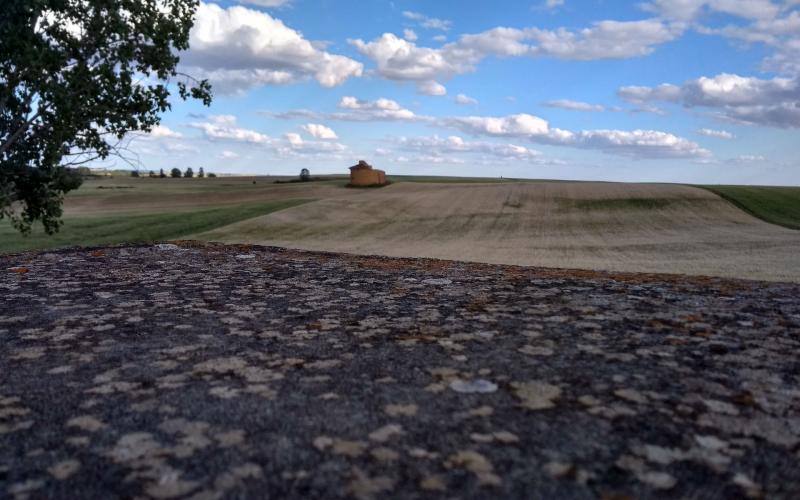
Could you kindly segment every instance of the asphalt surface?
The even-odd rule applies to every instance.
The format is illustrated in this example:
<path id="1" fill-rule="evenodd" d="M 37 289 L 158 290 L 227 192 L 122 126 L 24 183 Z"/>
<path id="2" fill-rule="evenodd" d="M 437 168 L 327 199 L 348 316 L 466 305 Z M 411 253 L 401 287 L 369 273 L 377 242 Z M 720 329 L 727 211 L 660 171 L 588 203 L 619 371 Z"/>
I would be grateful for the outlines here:
<path id="1" fill-rule="evenodd" d="M 606 498 L 800 498 L 800 284 L 511 267 L 430 260 L 379 258 L 185 242 L 175 244 L 67 250 L 0 257 L 0 498 Z"/>

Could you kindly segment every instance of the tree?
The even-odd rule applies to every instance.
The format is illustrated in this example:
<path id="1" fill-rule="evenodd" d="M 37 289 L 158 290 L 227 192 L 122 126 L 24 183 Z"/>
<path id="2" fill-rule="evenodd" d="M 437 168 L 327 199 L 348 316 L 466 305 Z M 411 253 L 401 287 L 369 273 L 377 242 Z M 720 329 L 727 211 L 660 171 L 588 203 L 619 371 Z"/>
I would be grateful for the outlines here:
<path id="1" fill-rule="evenodd" d="M 205 177 L 205 175 L 203 167 L 200 167 L 198 171 L 198 177 L 201 178 Z"/>
<path id="2" fill-rule="evenodd" d="M 300 180 L 305 182 L 310 180 L 310 171 L 306 168 L 302 168 L 300 174 Z"/>
<path id="3" fill-rule="evenodd" d="M 140 174 L 138 170 L 132 170 L 131 173 L 131 177 L 138 178 L 140 177 Z"/>
<path id="4" fill-rule="evenodd" d="M 2 0 L 0 11 L 0 218 L 9 218 L 20 231 L 29 232 L 33 223 L 39 220 L 50 235 L 59 229 L 64 193 L 79 186 L 80 176 L 72 175 L 70 168 L 113 155 L 125 158 L 125 137 L 129 132 L 150 130 L 160 122 L 160 114 L 170 108 L 169 97 L 176 92 L 182 99 L 195 98 L 208 105 L 211 99 L 210 85 L 178 72 L 179 52 L 188 49 L 190 31 L 199 0 Z"/>
<path id="5" fill-rule="evenodd" d="M 209 173 L 208 176 L 210 178 L 215 178 L 218 176 L 214 173 Z"/>
<path id="6" fill-rule="evenodd" d="M 173 168 L 171 171 L 171 174 L 170 174 L 172 178 L 180 178 L 182 175 L 181 171 L 177 168 Z"/>
<path id="7" fill-rule="evenodd" d="M 161 168 L 159 174 L 159 178 L 166 178 L 166 175 L 163 169 L 164 168 Z"/>
<path id="8" fill-rule="evenodd" d="M 148 177 L 151 178 L 155 178 L 156 176 L 155 172 L 151 170 L 150 170 L 148 174 Z"/>
<path id="9" fill-rule="evenodd" d="M 186 178 L 192 178 L 194 175 L 194 173 L 191 167 L 188 167 L 184 173 L 183 176 Z"/>

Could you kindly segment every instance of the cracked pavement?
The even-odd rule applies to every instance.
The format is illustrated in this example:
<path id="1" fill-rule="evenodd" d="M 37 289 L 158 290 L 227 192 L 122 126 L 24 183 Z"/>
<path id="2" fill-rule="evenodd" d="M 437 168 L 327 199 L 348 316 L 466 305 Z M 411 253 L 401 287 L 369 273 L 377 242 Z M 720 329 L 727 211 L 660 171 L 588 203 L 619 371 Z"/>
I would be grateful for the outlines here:
<path id="1" fill-rule="evenodd" d="M 318 253 L 266 247 L 179 242 L 171 244 L 75 249 L 0 256 L 0 498 L 514 498 L 798 498 L 800 490 L 800 285 L 665 275 L 621 274 Z"/>

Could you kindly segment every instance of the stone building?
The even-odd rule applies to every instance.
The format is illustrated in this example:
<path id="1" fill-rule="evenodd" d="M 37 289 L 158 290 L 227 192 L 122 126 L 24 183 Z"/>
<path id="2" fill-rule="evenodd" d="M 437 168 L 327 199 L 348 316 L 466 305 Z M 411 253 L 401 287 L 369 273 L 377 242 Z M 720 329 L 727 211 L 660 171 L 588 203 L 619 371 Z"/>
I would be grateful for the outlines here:
<path id="1" fill-rule="evenodd" d="M 363 186 L 382 185 L 386 184 L 386 178 L 384 170 L 375 169 L 364 160 L 360 160 L 358 164 L 350 167 L 350 185 L 355 186 Z"/>

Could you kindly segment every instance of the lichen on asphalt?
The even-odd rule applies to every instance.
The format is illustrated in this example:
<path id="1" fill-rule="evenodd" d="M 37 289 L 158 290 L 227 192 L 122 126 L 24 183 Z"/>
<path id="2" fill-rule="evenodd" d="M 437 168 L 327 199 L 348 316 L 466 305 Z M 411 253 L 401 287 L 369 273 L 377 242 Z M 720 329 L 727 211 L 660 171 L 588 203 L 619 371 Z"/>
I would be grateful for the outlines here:
<path id="1" fill-rule="evenodd" d="M 800 485 L 800 285 L 666 275 L 642 275 L 502 266 L 434 260 L 363 257 L 272 248 L 181 242 L 16 254 L 0 257 L 0 497 L 19 498 L 456 498 L 798 498 Z"/>

